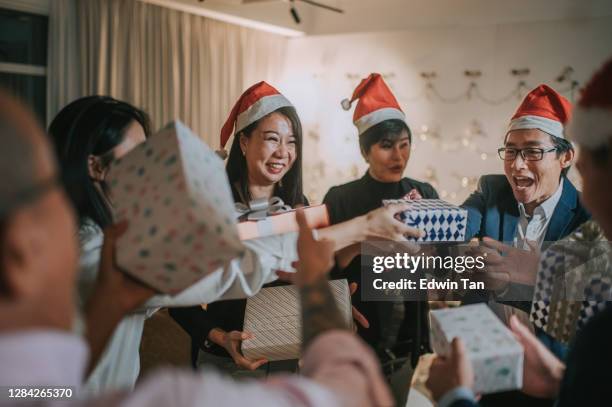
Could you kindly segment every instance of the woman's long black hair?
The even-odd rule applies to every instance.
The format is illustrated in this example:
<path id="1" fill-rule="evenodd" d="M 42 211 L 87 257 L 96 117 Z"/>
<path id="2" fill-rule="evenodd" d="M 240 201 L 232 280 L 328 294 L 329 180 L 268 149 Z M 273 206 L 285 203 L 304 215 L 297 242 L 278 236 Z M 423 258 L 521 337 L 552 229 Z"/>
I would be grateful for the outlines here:
<path id="1" fill-rule="evenodd" d="M 274 195 L 282 199 L 284 203 L 293 207 L 299 204 L 305 204 L 304 199 L 302 181 L 302 131 L 301 122 L 294 107 L 283 107 L 274 111 L 283 115 L 289 119 L 292 125 L 293 134 L 296 142 L 296 158 L 291 169 L 285 175 L 280 182 L 275 185 L 274 191 Z M 235 198 L 245 204 L 252 199 L 248 187 L 248 170 L 246 160 L 240 148 L 240 134 L 250 137 L 263 118 L 245 128 L 235 136 L 230 151 L 226 167 L 227 174 L 231 185 L 238 194 Z"/>
<path id="2" fill-rule="evenodd" d="M 58 157 L 61 173 L 67 193 L 77 213 L 81 225 L 85 219 L 89 218 L 102 228 L 112 224 L 112 212 L 109 206 L 108 192 L 106 183 L 91 179 L 89 171 L 89 156 L 97 156 L 104 167 L 108 166 L 114 158 L 112 150 L 123 141 L 126 130 L 134 120 L 143 127 L 145 136 L 149 137 L 151 130 L 150 119 L 145 112 L 127 103 L 105 96 L 90 96 L 75 100 L 60 111 L 51 123 L 48 131 L 51 137 Z"/>

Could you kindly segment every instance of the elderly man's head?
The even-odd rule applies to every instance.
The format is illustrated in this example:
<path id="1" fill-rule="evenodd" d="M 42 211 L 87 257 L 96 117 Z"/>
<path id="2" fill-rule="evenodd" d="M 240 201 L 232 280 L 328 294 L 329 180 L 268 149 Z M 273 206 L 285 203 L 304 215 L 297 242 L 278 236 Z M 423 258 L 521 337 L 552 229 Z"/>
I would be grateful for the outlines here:
<path id="1" fill-rule="evenodd" d="M 58 181 L 55 161 L 44 133 L 38 125 L 30 112 L 6 94 L 0 93 L 0 171 L 3 175 L 3 180 L 0 184 L 0 331 L 39 326 L 66 329 L 70 328 L 74 315 L 74 290 L 78 251 L 76 228 L 73 212 Z"/>

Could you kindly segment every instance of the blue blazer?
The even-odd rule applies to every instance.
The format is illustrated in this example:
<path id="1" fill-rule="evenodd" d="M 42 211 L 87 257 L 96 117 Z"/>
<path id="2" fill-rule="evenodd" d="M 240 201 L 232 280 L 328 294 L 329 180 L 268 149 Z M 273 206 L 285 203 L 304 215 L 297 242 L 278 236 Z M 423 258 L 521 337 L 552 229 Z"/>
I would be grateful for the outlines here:
<path id="1" fill-rule="evenodd" d="M 468 210 L 468 215 L 466 235 L 466 240 L 476 237 L 481 238 L 486 236 L 502 242 L 513 242 L 516 233 L 519 216 L 518 203 L 514 197 L 511 187 L 505 175 L 486 175 L 480 178 L 477 191 L 471 194 L 461 206 Z M 559 201 L 554 211 L 547 230 L 544 241 L 549 242 L 559 240 L 573 232 L 579 225 L 590 219 L 590 215 L 580 202 L 579 193 L 567 177 L 563 177 L 563 190 Z"/>

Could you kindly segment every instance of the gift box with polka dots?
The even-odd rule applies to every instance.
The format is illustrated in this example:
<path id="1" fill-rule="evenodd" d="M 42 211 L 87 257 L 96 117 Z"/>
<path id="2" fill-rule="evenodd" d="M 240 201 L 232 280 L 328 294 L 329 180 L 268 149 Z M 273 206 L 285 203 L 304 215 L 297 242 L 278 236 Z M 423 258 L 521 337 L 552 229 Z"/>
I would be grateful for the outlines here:
<path id="1" fill-rule="evenodd" d="M 127 232 L 118 239 L 116 254 L 118 265 L 130 275 L 161 292 L 169 294 L 176 294 L 228 263 L 232 259 L 242 254 L 244 249 L 238 237 L 234 212 L 234 204 L 223 162 L 214 152 L 188 128 L 180 122 L 173 122 L 123 157 L 112 164 L 108 178 L 116 223 L 127 219 L 129 224 Z"/>

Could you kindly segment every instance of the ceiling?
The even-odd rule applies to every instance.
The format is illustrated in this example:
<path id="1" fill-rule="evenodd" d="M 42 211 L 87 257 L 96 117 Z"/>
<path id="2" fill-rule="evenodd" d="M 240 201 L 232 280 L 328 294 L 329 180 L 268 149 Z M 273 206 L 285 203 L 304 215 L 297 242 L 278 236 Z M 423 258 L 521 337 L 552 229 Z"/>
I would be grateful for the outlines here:
<path id="1" fill-rule="evenodd" d="M 295 3 L 303 23 L 296 25 L 289 13 L 289 4 L 287 0 L 256 0 L 251 3 L 243 4 L 238 0 L 166 0 L 172 3 L 180 3 L 251 20 L 302 31 L 309 35 L 396 30 L 427 27 L 465 26 L 561 20 L 583 18 L 592 18 L 612 16 L 612 1 L 608 0 L 317 0 L 330 5 L 344 9 L 346 13 L 340 14 L 316 8 L 298 1 Z"/>

